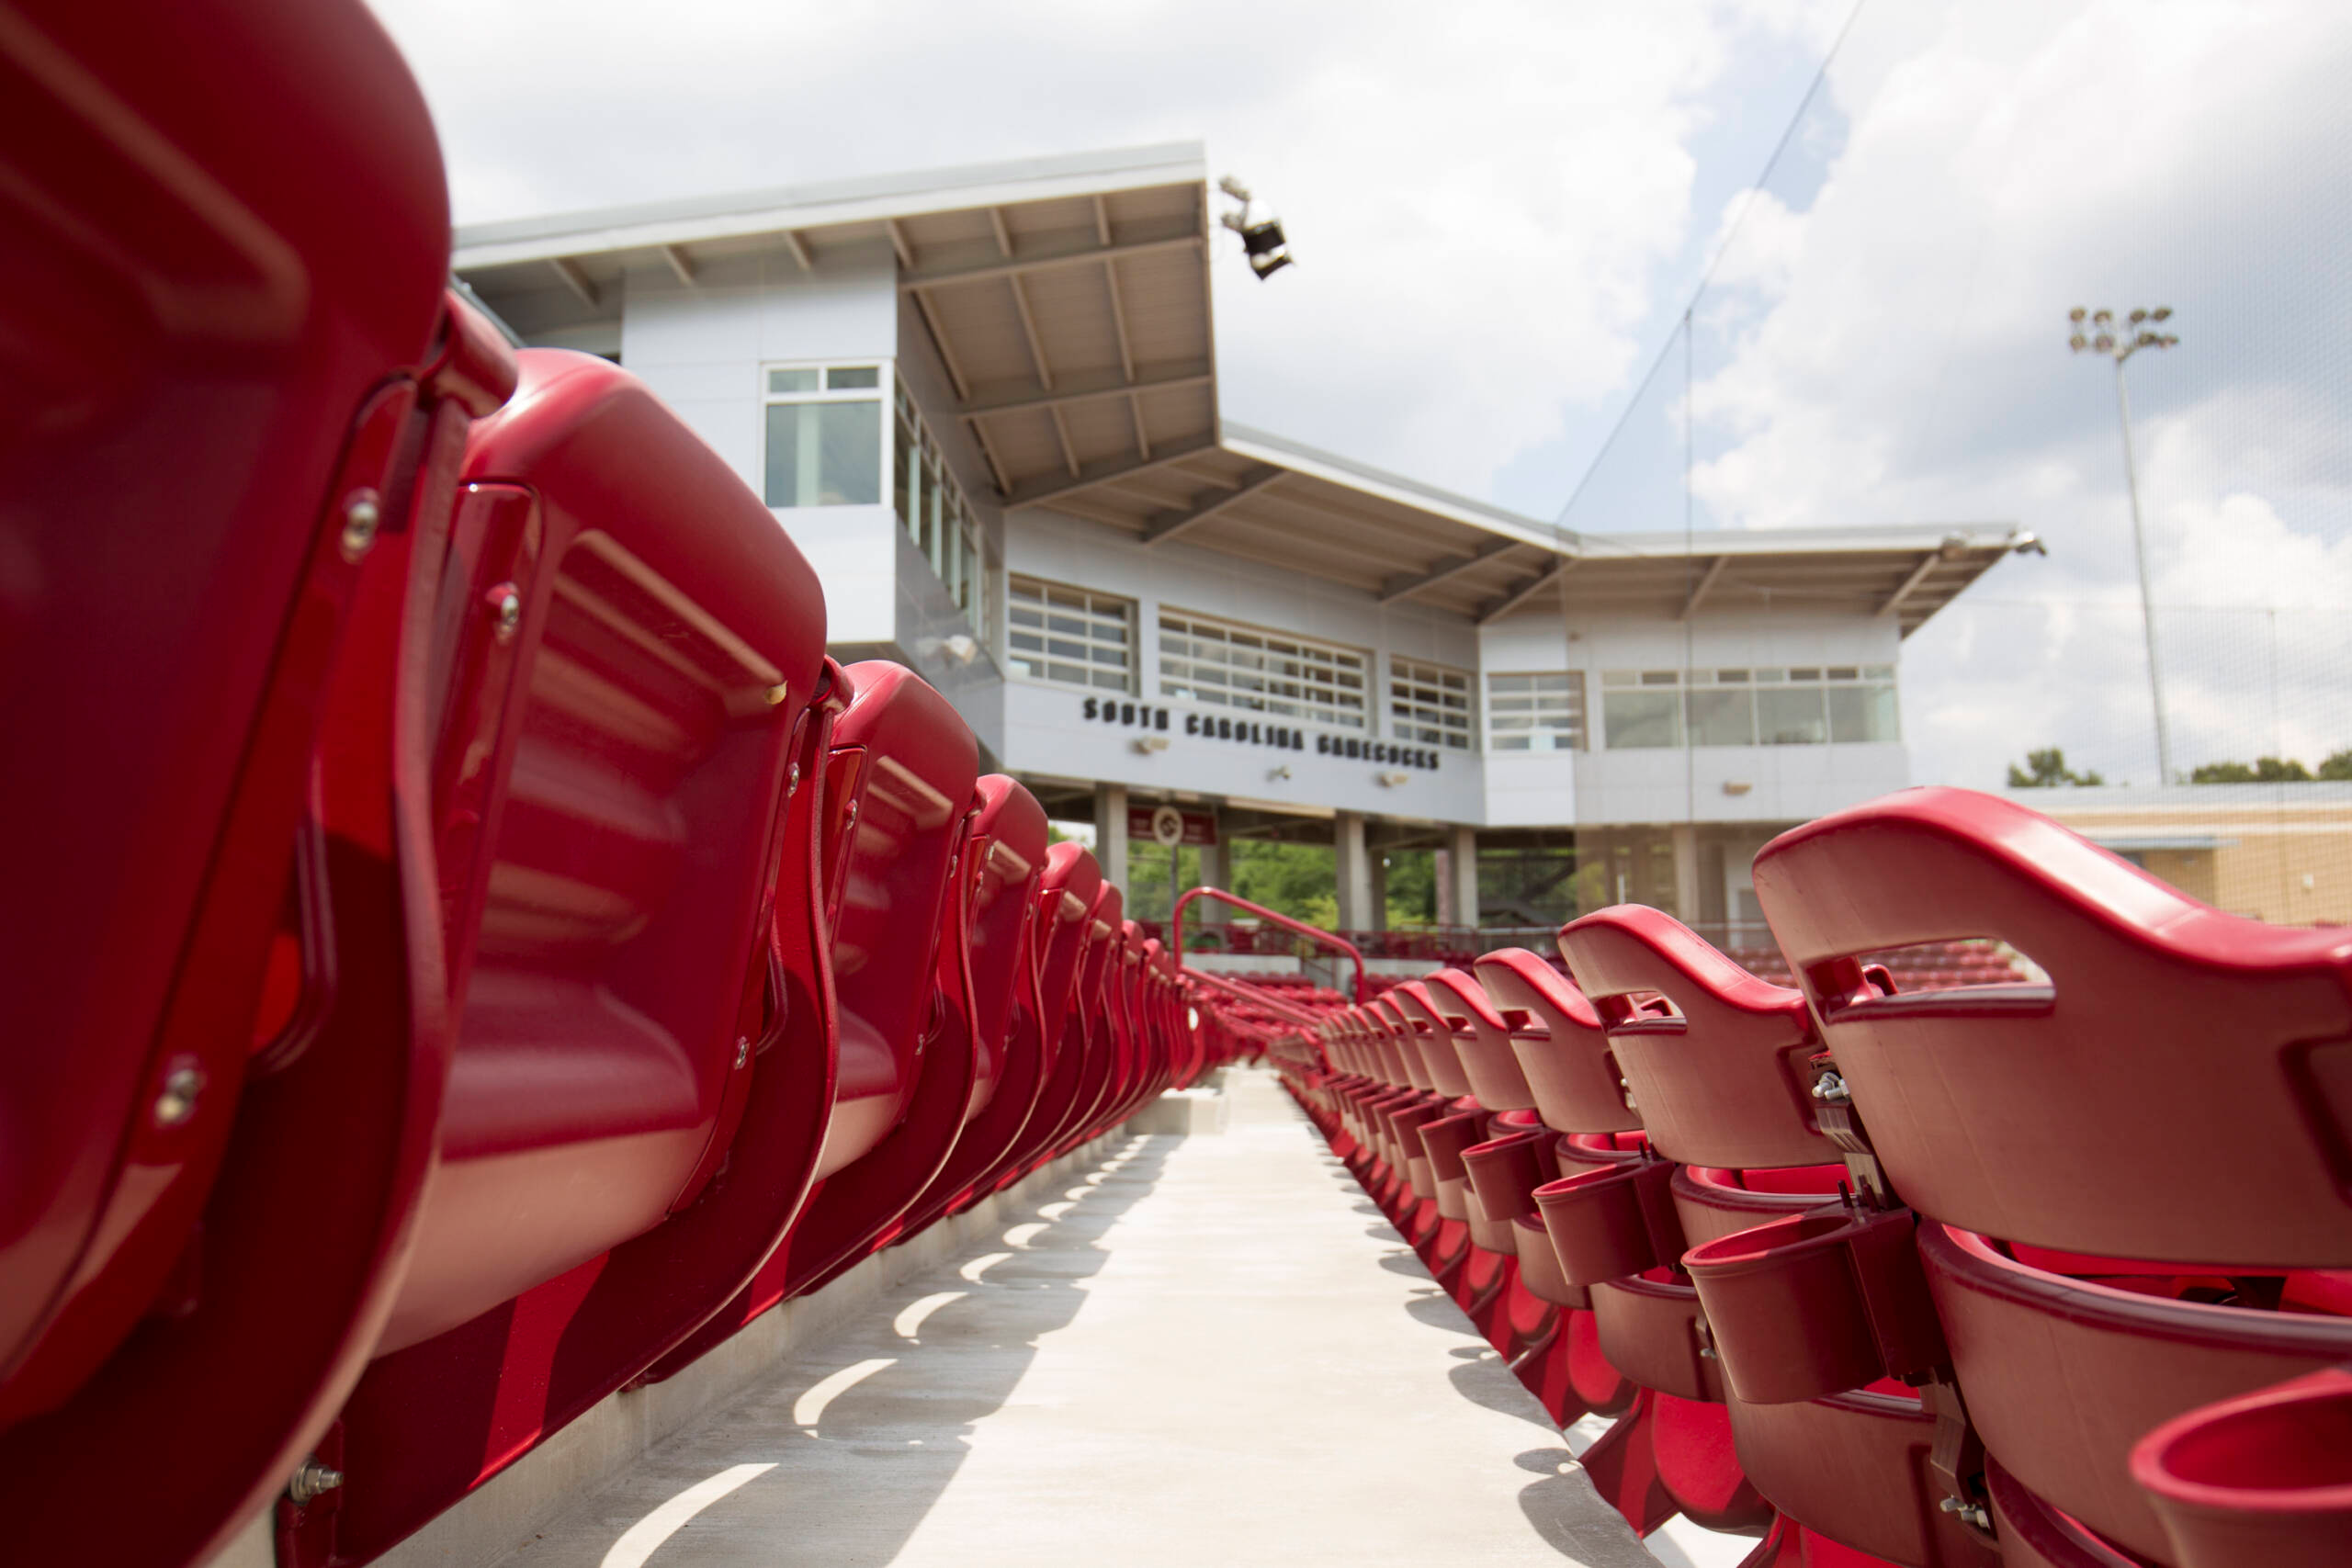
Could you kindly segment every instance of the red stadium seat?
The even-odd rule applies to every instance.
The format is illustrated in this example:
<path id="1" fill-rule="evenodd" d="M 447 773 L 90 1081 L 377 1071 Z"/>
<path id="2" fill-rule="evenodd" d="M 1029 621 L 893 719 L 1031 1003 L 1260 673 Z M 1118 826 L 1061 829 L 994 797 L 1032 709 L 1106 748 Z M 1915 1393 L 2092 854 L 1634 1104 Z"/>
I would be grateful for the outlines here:
<path id="1" fill-rule="evenodd" d="M 412 619 L 432 640 L 409 657 L 427 680 L 416 731 L 431 753 L 391 764 L 430 784 L 413 839 L 442 953 L 424 983 L 448 989 L 458 1021 L 436 1151 L 409 1260 L 369 1370 L 345 1410 L 345 1461 L 387 1478 L 341 1502 L 337 1550 L 360 1556 L 382 1550 L 643 1370 L 737 1291 L 773 1247 L 805 1189 L 817 1145 L 808 1099 L 823 1078 L 785 1038 L 822 1042 L 821 1026 L 771 997 L 786 980 L 783 928 L 797 921 L 803 950 L 815 910 L 810 867 L 793 853 L 815 829 L 794 777 L 815 766 L 830 711 L 821 598 L 812 573 L 742 481 L 632 377 L 591 355 L 526 350 L 515 402 L 474 431 L 432 612 Z M 725 1189 L 696 1203 L 729 1148 L 739 1152 Z M 522 1397 L 513 1367 L 544 1368 Z"/>
<path id="2" fill-rule="evenodd" d="M 1039 1136 L 1020 1166 L 1005 1174 L 1004 1182 L 1013 1181 L 1063 1149 L 1104 1092 L 1114 1049 L 1107 1013 L 1106 987 L 1122 941 L 1122 891 L 1114 885 L 1098 880 L 1082 925 L 1064 1017 L 1061 1051 L 1040 1108 Z"/>
<path id="3" fill-rule="evenodd" d="M 512 387 L 513 357 L 498 337 L 445 303 L 448 216 L 434 130 L 408 72 L 364 8 L 329 2 L 142 15 L 35 2 L 1 27 L 0 263 L 0 796 L 14 828 L 0 880 L 0 1015 L 17 1049 L 0 1053 L 10 1177 L 0 1187 L 0 1440 L 12 1488 L 9 1548 L 28 1562 L 86 1557 L 88 1520 L 116 1495 L 105 1472 L 133 1446 L 154 1460 L 147 1506 L 116 1521 L 106 1548 L 142 1562 L 202 1557 L 308 1453 L 359 1367 L 418 1183 L 447 1043 L 437 1002 L 399 984 L 399 910 L 382 773 L 356 815 L 317 816 L 311 763 L 325 719 L 366 729 L 369 755 L 390 744 L 397 615 L 424 533 L 446 525 L 455 449 Z M 331 995 L 329 905 L 350 901 L 352 971 Z M 288 1191 L 340 1218 L 332 1237 L 286 1224 Z M 356 1005 L 379 1010 L 332 1055 L 308 1049 Z M 220 1413 L 201 1434 L 173 1416 L 190 1408 Z"/>
<path id="4" fill-rule="evenodd" d="M 1016 1179 L 1032 1167 L 1052 1145 L 1074 1097 L 1084 1054 L 1079 993 L 1088 952 L 1095 939 L 1093 910 L 1103 886 L 1098 863 L 1082 846 L 1067 842 L 1050 848 L 1038 897 L 1044 932 L 1035 952 L 1040 1012 L 1035 1022 L 1044 1066 L 1035 1105 L 1013 1149 L 1000 1163 L 994 1178 L 979 1185 L 983 1192 Z"/>
<path id="5" fill-rule="evenodd" d="M 2020 806 L 1960 790 L 1914 790 L 1783 834 L 1757 862 L 1758 896 L 1817 1012 L 1860 1136 L 1905 1199 L 1933 1219 L 1918 1243 L 1971 1416 L 1993 1461 L 1984 1486 L 1996 1524 L 2039 1539 L 2064 1536 L 2047 1517 L 2158 1562 L 2187 1562 L 2128 1468 L 2131 1447 L 2158 1423 L 2352 1356 L 2352 1322 L 2326 1308 L 2280 1311 L 2303 1269 L 2341 1266 L 2352 1252 L 2335 1101 L 2325 1089 L 2340 1040 L 2352 1029 L 2352 947 L 2337 933 L 2278 930 L 2210 910 Z M 2030 956 L 2051 983 L 1976 985 L 1905 994 L 1856 955 L 1966 938 L 1988 938 Z M 2291 1473 L 2291 1448 L 2269 1455 Z"/>
<path id="6" fill-rule="evenodd" d="M 943 931 L 964 925 L 956 874 L 974 811 L 978 755 L 972 737 L 943 696 L 910 671 L 884 660 L 850 666 L 854 696 L 837 728 L 827 772 L 828 843 L 837 856 L 831 951 L 840 1042 L 831 1114 L 808 1204 L 761 1276 L 783 1298 L 802 1293 L 865 1256 L 944 1165 L 973 1093 L 975 1061 L 970 1037 L 942 1026 L 960 1010 L 941 978 Z M 961 984 L 950 962 L 946 985 Z"/>
<path id="7" fill-rule="evenodd" d="M 973 1091 L 949 1160 L 898 1224 L 904 1233 L 919 1230 L 1001 1165 L 1035 1111 L 1046 1065 L 1036 1021 L 1041 1009 L 1035 953 L 1040 916 L 1039 887 L 1046 870 L 1047 826 L 1044 810 L 1025 788 L 1003 774 L 990 774 L 978 781 L 979 809 L 967 841 L 958 883 L 969 903 L 958 940 L 940 945 L 941 985 L 955 1007 L 948 1021 L 969 1036 L 976 1059 Z"/>

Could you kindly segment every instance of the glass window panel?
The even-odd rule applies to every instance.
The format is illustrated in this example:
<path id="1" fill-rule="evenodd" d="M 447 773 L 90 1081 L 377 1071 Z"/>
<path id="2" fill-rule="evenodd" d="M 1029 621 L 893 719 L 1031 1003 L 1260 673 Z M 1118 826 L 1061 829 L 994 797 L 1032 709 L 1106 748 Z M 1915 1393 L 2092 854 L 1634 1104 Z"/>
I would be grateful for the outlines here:
<path id="1" fill-rule="evenodd" d="M 1489 746 L 1493 749 L 1514 750 L 1574 750 L 1584 745 L 1585 711 L 1583 673 L 1579 671 L 1495 672 L 1487 675 Z"/>
<path id="2" fill-rule="evenodd" d="M 1826 671 L 1826 679 L 1836 682 L 1850 682 L 1860 678 L 1859 667 L 1829 667 Z"/>
<path id="3" fill-rule="evenodd" d="M 1834 742 L 1885 742 L 1898 739 L 1895 711 L 1895 688 L 1889 683 L 1831 688 L 1826 694 L 1829 720 L 1829 739 Z"/>
<path id="4" fill-rule="evenodd" d="M 880 402 L 862 401 L 770 404 L 766 411 L 767 457 L 765 495 L 767 505 L 776 508 L 820 505 L 873 504 L 880 501 Z"/>
<path id="5" fill-rule="evenodd" d="M 771 369 L 768 374 L 768 391 L 770 395 L 811 392 L 819 389 L 820 371 L 814 368 Z"/>
<path id="6" fill-rule="evenodd" d="M 837 367 L 830 368 L 826 374 L 826 386 L 829 390 L 876 389 L 879 385 L 878 367 L 871 366 L 859 367 Z"/>
<path id="7" fill-rule="evenodd" d="M 1132 686 L 1126 601 L 1077 588 L 1016 576 L 1009 579 L 1008 618 L 1014 625 L 1038 628 L 1051 635 L 1029 634 L 1013 641 L 1043 642 L 1054 657 L 1046 667 L 1023 671 L 1033 676 L 1097 690 L 1126 691 Z M 985 558 L 977 535 L 967 521 L 957 527 L 952 544 L 968 609 L 984 619 L 987 612 Z"/>
<path id="8" fill-rule="evenodd" d="M 1468 675 L 1447 668 L 1403 659 L 1392 659 L 1389 694 L 1393 733 L 1401 738 L 1463 750 L 1472 747 L 1472 725 L 1466 695 Z"/>
<path id="9" fill-rule="evenodd" d="M 1766 744 L 1819 744 L 1828 739 L 1822 688 L 1815 687 L 1762 691 L 1758 694 L 1758 725 L 1760 740 Z"/>
<path id="10" fill-rule="evenodd" d="M 1645 671 L 1640 673 L 1640 684 L 1644 686 L 1671 686 L 1680 683 L 1680 671 Z"/>
<path id="11" fill-rule="evenodd" d="M 1698 746 L 1746 746 L 1755 744 L 1754 695 L 1748 688 L 1696 690 L 1689 694 L 1689 723 L 1691 744 Z"/>
<path id="12" fill-rule="evenodd" d="M 1672 692 L 1622 691 L 1607 693 L 1603 700 L 1606 743 L 1609 749 L 1649 749 L 1677 747 L 1682 743 L 1679 694 Z"/>
<path id="13" fill-rule="evenodd" d="M 1368 728 L 1363 694 L 1363 656 L 1350 650 L 1309 645 L 1249 628 L 1204 621 L 1173 611 L 1162 613 L 1161 636 L 1161 693 L 1358 729 Z M 1224 685 L 1234 696 L 1210 689 Z"/>

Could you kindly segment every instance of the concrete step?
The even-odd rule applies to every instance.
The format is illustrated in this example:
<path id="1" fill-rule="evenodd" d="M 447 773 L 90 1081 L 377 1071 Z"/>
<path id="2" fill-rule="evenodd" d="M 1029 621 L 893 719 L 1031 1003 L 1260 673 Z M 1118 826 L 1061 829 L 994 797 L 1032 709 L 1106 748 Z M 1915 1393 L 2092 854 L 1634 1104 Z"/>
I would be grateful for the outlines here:
<path id="1" fill-rule="evenodd" d="M 1002 1232 L 926 1273 L 904 1279 L 829 1338 L 795 1354 L 739 1398 L 687 1427 L 503 1560 L 518 1568 L 623 1568 L 797 1563 L 948 1568 L 1118 1562 L 1128 1568 L 1280 1562 L 1287 1568 L 1509 1564 L 1563 1559 L 1600 1568 L 1644 1568 L 1688 1558 L 1671 1539 L 1654 1558 L 1574 1466 L 1569 1444 L 1413 1258 L 1266 1074 L 1227 1074 L 1222 1136 L 1138 1135 Z"/>

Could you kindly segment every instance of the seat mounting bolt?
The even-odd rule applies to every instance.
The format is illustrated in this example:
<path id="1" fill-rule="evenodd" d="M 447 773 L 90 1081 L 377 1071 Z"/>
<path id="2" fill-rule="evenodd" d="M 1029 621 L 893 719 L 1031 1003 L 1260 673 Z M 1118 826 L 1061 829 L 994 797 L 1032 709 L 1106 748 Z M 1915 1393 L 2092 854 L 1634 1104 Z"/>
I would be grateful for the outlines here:
<path id="1" fill-rule="evenodd" d="M 363 489 L 354 492 L 346 502 L 340 538 L 340 547 L 346 560 L 355 563 L 368 552 L 377 536 L 381 519 L 379 499 L 374 490 Z"/>
<path id="2" fill-rule="evenodd" d="M 289 1481 L 287 1490 L 288 1497 L 299 1506 L 306 1506 L 325 1494 L 341 1488 L 346 1479 L 342 1472 L 312 1459 L 300 1467 Z"/>
<path id="3" fill-rule="evenodd" d="M 181 1066 L 171 1070 L 166 1076 L 153 1108 L 153 1119 L 159 1127 L 175 1127 L 185 1123 L 194 1116 L 204 1082 L 204 1074 L 194 1066 Z"/>

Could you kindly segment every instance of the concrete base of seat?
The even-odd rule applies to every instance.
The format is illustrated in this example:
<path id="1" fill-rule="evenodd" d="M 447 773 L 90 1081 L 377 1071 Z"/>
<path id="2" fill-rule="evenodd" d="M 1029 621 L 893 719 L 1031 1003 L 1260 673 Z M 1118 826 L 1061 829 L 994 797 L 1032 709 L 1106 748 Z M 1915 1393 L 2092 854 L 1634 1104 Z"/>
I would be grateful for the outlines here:
<path id="1" fill-rule="evenodd" d="M 1204 1083 L 1186 1089 L 1169 1091 L 1140 1110 L 1126 1125 L 1136 1133 L 1186 1135 L 1225 1134 L 1227 1123 L 1227 1100 L 1220 1084 Z"/>
<path id="2" fill-rule="evenodd" d="M 1021 1182 L 863 1261 L 821 1290 L 770 1311 L 673 1378 L 612 1395 L 379 1560 L 382 1568 L 479 1568 L 531 1544 L 538 1532 L 581 1497 L 622 1473 L 655 1446 L 767 1377 L 786 1359 L 804 1354 L 871 1312 L 878 1299 L 911 1277 L 933 1271 L 949 1258 L 995 1238 L 1149 1129 L 1130 1123 L 1034 1172 Z M 272 1521 L 266 1510 L 205 1568 L 275 1568 Z"/>

